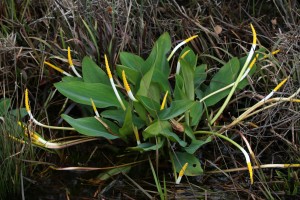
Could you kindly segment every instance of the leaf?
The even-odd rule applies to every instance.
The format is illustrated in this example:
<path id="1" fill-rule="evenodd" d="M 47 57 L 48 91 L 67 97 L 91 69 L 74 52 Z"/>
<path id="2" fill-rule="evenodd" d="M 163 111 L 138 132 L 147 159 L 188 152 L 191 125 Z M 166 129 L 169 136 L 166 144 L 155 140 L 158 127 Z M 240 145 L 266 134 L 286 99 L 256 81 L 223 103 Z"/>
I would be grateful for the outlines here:
<path id="1" fill-rule="evenodd" d="M 90 117 L 75 119 L 67 115 L 63 114 L 62 113 L 62 118 L 70 124 L 75 130 L 84 135 L 98 137 L 103 137 L 107 139 L 113 139 L 120 138 L 117 136 L 112 134 L 97 120 L 93 117 Z M 111 130 L 113 134 L 118 134 L 118 126 L 108 120 L 104 119 L 102 119 L 104 123 L 106 123 Z"/>
<path id="2" fill-rule="evenodd" d="M 188 99 L 186 94 L 184 92 L 184 85 L 183 78 L 179 75 L 176 74 L 175 77 L 176 82 L 175 83 L 174 93 L 173 93 L 175 101 L 176 100 L 186 100 Z"/>
<path id="3" fill-rule="evenodd" d="M 150 86 L 148 91 L 148 95 L 147 96 L 157 102 L 161 102 L 160 101 L 162 95 L 160 94 L 165 94 L 166 91 L 160 88 L 158 83 L 152 82 Z"/>
<path id="4" fill-rule="evenodd" d="M 193 140 L 196 140 L 196 138 L 191 127 L 192 126 L 190 126 L 185 123 L 184 124 L 184 132 L 187 136 Z"/>
<path id="5" fill-rule="evenodd" d="M 76 81 L 83 82 L 83 79 L 78 77 L 64 76 L 63 78 L 62 76 L 62 81 L 65 82 L 71 82 Z"/>
<path id="6" fill-rule="evenodd" d="M 218 35 L 221 34 L 222 30 L 222 27 L 220 25 L 216 25 L 214 28 L 214 32 Z"/>
<path id="7" fill-rule="evenodd" d="M 186 152 L 175 152 L 174 159 L 175 168 L 177 173 L 179 173 L 182 167 L 185 163 L 188 163 L 187 169 L 186 169 L 184 174 L 188 176 L 197 176 L 203 174 L 203 170 L 199 161 L 193 154 L 190 154 Z"/>
<path id="8" fill-rule="evenodd" d="M 133 102 L 134 109 L 135 111 L 138 115 L 139 119 L 146 123 L 147 125 L 149 122 L 148 115 L 147 111 L 144 106 L 143 106 L 141 102 Z"/>
<path id="9" fill-rule="evenodd" d="M 205 92 L 205 96 L 222 88 L 232 83 L 236 80 L 237 75 L 239 71 L 240 65 L 239 60 L 235 57 L 234 57 L 219 70 L 214 76 L 210 82 L 210 84 Z M 231 89 L 232 88 L 228 88 L 228 89 L 218 93 L 212 96 L 205 100 L 205 102 L 206 106 L 210 106 L 215 104 L 228 95 Z"/>
<path id="10" fill-rule="evenodd" d="M 167 78 L 169 75 L 170 70 L 169 65 L 167 59 L 167 53 L 170 51 L 171 47 L 171 39 L 169 33 L 165 32 L 165 33 L 161 35 L 155 43 L 151 52 L 149 56 L 146 60 L 145 62 L 145 66 L 142 68 L 145 69 L 147 71 L 152 67 L 153 67 L 159 71 L 161 71 Z"/>
<path id="11" fill-rule="evenodd" d="M 157 117 L 157 113 L 160 109 L 160 104 L 152 99 L 145 96 L 137 96 L 138 99 L 144 107 L 151 115 L 151 116 L 156 118 Z"/>
<path id="12" fill-rule="evenodd" d="M 187 46 L 181 51 L 183 52 L 181 52 L 179 57 L 180 57 L 187 51 L 189 51 L 187 55 L 186 53 L 186 55 L 183 60 L 184 60 L 192 66 L 193 66 L 193 70 L 195 69 L 197 62 L 197 57 L 192 49 L 188 46 Z"/>
<path id="13" fill-rule="evenodd" d="M 157 136 L 161 134 L 163 131 L 167 130 L 171 130 L 171 124 L 167 121 L 159 121 L 159 120 L 154 122 L 145 129 L 142 134 L 145 140 L 151 137 Z"/>
<path id="14" fill-rule="evenodd" d="M 200 101 L 195 101 L 195 105 L 194 103 L 190 109 L 190 118 L 191 116 L 190 126 L 196 126 L 199 122 L 202 116 L 203 112 L 203 103 L 198 102 Z"/>
<path id="15" fill-rule="evenodd" d="M 180 146 L 184 147 L 188 144 L 186 142 L 180 139 L 178 135 L 177 135 L 173 132 L 168 129 L 166 129 L 162 131 L 161 134 L 162 135 L 164 136 L 173 142 L 177 142 Z"/>
<path id="16" fill-rule="evenodd" d="M 126 112 L 124 121 L 123 125 L 119 130 L 119 134 L 120 132 L 121 137 L 125 138 L 128 135 L 133 133 L 133 129 L 132 125 L 133 127 L 132 115 L 132 111 L 130 106 L 129 105 L 126 109 Z"/>
<path id="17" fill-rule="evenodd" d="M 91 105 L 90 97 L 91 98 L 92 98 L 96 106 L 96 107 L 101 108 L 109 107 L 110 106 L 114 106 L 120 108 L 120 104 L 117 99 L 112 88 L 111 87 L 101 83 L 88 83 L 75 81 L 73 82 L 59 82 L 54 84 L 54 85 L 58 90 L 61 93 L 75 102 L 87 105 Z M 124 100 L 122 101 L 126 103 Z"/>
<path id="18" fill-rule="evenodd" d="M 143 74 L 143 71 L 142 71 L 145 65 L 145 61 L 140 57 L 134 54 L 126 52 L 121 52 L 120 55 L 120 60 L 122 65 L 118 65 L 117 68 L 117 72 L 120 78 L 121 76 L 122 78 L 121 74 L 123 69 L 125 71 L 127 79 L 134 85 L 137 85 L 139 88 L 139 84 Z"/>
<path id="19" fill-rule="evenodd" d="M 136 95 L 145 96 L 147 97 L 148 95 L 149 90 L 151 83 L 154 70 L 154 67 L 152 67 L 142 78 L 140 82 L 139 90 L 138 90 Z"/>
<path id="20" fill-rule="evenodd" d="M 205 139 L 207 140 L 192 140 L 192 143 L 187 147 L 185 147 L 185 151 L 189 153 L 190 154 L 194 154 L 199 148 L 205 144 L 210 142 L 212 141 L 212 137 L 210 136 Z"/>
<path id="21" fill-rule="evenodd" d="M 177 101 L 173 101 L 169 107 L 159 112 L 159 116 L 158 114 L 160 120 L 165 120 L 172 119 L 182 114 L 192 107 L 196 102 L 191 100 L 179 100 Z"/>
<path id="22" fill-rule="evenodd" d="M 124 124 L 125 116 L 125 111 L 121 109 L 116 109 L 118 110 L 104 110 L 101 114 L 102 117 L 107 119 L 111 119 L 118 122 L 120 125 Z M 133 123 L 138 129 L 142 128 L 145 124 L 143 120 L 139 117 L 132 113 Z"/>
<path id="23" fill-rule="evenodd" d="M 161 139 L 159 139 L 157 144 L 149 143 L 142 143 L 137 146 L 133 147 L 128 147 L 127 150 L 134 151 L 154 151 L 160 149 L 163 145 L 165 141 L 165 139 L 163 138 Z"/>
<path id="24" fill-rule="evenodd" d="M 82 64 L 82 68 L 83 78 L 84 82 L 89 83 L 104 83 L 102 84 L 110 85 L 110 82 L 108 77 L 104 71 L 89 57 L 87 56 L 86 55 L 83 59 Z"/>
<path id="25" fill-rule="evenodd" d="M 204 81 L 206 80 L 207 74 L 206 72 L 207 66 L 206 64 L 202 64 L 202 65 L 196 67 L 194 77 L 194 86 L 195 88 L 199 88 Z"/>
<path id="26" fill-rule="evenodd" d="M 145 61 L 139 56 L 131 53 L 125 52 L 121 52 L 120 54 L 120 58 L 121 64 L 127 67 L 135 70 L 136 71 L 140 71 L 142 67 L 143 69 L 144 63 Z"/>
<path id="27" fill-rule="evenodd" d="M 141 76 L 141 74 L 137 71 L 136 70 L 123 65 L 117 65 L 117 73 L 119 77 L 122 77 L 122 72 L 124 69 L 126 76 L 127 80 L 134 85 L 136 85 L 140 82 Z"/>
<path id="28" fill-rule="evenodd" d="M 162 135 L 171 140 L 171 141 L 175 141 L 179 143 L 182 147 L 184 147 L 186 146 L 186 142 L 185 142 L 179 138 L 176 134 L 171 131 L 171 126 L 169 122 L 167 121 L 159 121 L 159 120 L 153 123 L 144 130 L 143 133 L 142 133 L 145 140 L 149 138 L 157 136 Z"/>
<path id="29" fill-rule="evenodd" d="M 125 114 L 124 110 L 120 109 L 116 109 L 118 110 L 103 110 L 105 111 L 101 112 L 101 115 L 103 118 L 112 119 L 116 121 L 120 124 L 123 124 L 125 116 Z"/>
<path id="30" fill-rule="evenodd" d="M 189 63 L 184 60 L 181 60 L 180 65 L 181 63 L 181 67 L 180 74 L 182 74 L 183 79 L 184 83 L 185 93 L 189 100 L 194 100 L 194 94 L 195 96 L 194 89 L 194 76 L 195 72 L 193 68 Z"/>
<path id="31" fill-rule="evenodd" d="M 169 52 L 171 47 L 171 42 L 170 37 L 168 33 L 164 33 L 164 34 L 160 36 L 158 40 L 156 42 L 149 56 L 145 62 L 145 64 L 142 68 L 142 73 L 144 74 L 141 80 L 139 89 L 137 93 L 137 95 L 151 97 L 151 93 L 149 93 L 149 89 L 151 85 L 153 77 L 155 73 L 153 73 L 158 71 L 162 74 L 157 78 L 156 77 L 154 82 L 155 82 L 159 84 L 162 88 L 164 88 L 169 87 L 165 85 L 169 75 L 170 71 L 169 65 L 166 56 L 167 52 Z"/>
<path id="32" fill-rule="evenodd" d="M 169 76 L 167 76 L 160 71 L 156 70 L 154 72 L 153 80 L 152 78 L 153 83 L 157 83 L 158 86 L 160 86 L 160 91 L 166 92 L 167 91 L 171 92 L 170 91 L 168 77 Z"/>

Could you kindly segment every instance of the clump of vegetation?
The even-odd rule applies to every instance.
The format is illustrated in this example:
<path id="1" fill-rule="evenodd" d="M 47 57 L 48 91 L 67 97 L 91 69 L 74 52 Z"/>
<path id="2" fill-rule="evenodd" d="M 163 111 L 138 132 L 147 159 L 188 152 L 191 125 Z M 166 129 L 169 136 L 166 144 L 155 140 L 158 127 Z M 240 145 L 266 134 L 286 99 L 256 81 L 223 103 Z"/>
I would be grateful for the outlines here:
<path id="1" fill-rule="evenodd" d="M 102 137 L 114 143 L 110 140 L 120 139 L 128 144 L 127 150 L 141 152 L 156 151 L 156 165 L 158 166 L 160 155 L 171 161 L 174 172 L 175 182 L 179 184 L 183 175 L 192 176 L 200 176 L 203 172 L 200 162 L 194 154 L 201 146 L 211 141 L 211 136 L 215 136 L 222 138 L 236 146 L 243 153 L 245 157 L 250 176 L 250 183 L 253 184 L 253 170 L 249 155 L 242 146 L 222 134 L 250 116 L 265 109 L 257 110 L 261 106 L 269 102 L 275 102 L 280 103 L 284 101 L 299 102 L 295 97 L 299 91 L 287 98 L 271 98 L 287 80 L 287 78 L 280 82 L 273 91 L 253 106 L 249 108 L 232 122 L 226 126 L 220 127 L 215 123 L 224 110 L 233 94 L 238 89 L 242 89 L 249 84 L 245 78 L 250 74 L 254 73 L 256 68 L 255 64 L 257 60 L 263 60 L 271 56 L 263 48 L 255 54 L 256 42 L 256 33 L 254 28 L 251 24 L 253 35 L 253 44 L 248 56 L 240 59 L 234 57 L 212 76 L 208 85 L 204 84 L 208 76 L 206 64 L 197 66 L 197 55 L 188 47 L 184 48 L 180 54 L 177 63 L 175 76 L 171 74 L 169 62 L 177 50 L 183 45 L 198 36 L 193 36 L 179 43 L 167 57 L 167 55 L 171 48 L 170 36 L 166 32 L 156 42 L 148 58 L 144 59 L 129 52 L 120 52 L 120 58 L 121 64 L 116 67 L 117 76 L 123 80 L 123 88 L 117 78 L 112 75 L 106 54 L 104 57 L 107 74 L 89 57 L 85 57 L 82 62 L 82 76 L 77 70 L 72 61 L 70 48 L 68 48 L 68 59 L 69 65 L 76 77 L 48 62 L 44 63 L 65 75 L 61 82 L 55 84 L 56 89 L 65 96 L 77 103 L 89 105 L 95 113 L 94 117 L 74 118 L 63 113 L 62 118 L 68 122 L 72 127 L 55 127 L 42 124 L 35 119 L 31 112 L 28 97 L 28 90 L 25 91 L 25 105 L 31 120 L 38 125 L 49 128 L 68 130 L 73 130 L 90 137 Z M 34 143 L 44 147 L 52 148 L 52 142 L 45 141 L 41 136 L 34 134 Z M 150 164 L 161 199 L 165 198 L 166 191 L 163 191 L 149 157 Z M 214 106 L 225 97 L 227 97 L 218 110 L 216 114 L 210 112 L 210 107 Z M 258 163 L 246 137 L 241 133 L 242 138 L 246 143 L 253 160 Z M 197 134 L 205 134 L 210 136 L 199 139 Z M 131 138 L 135 138 L 136 146 L 131 146 Z M 57 143 L 57 146 L 66 147 L 68 143 Z M 127 93 L 127 99 L 117 88 Z M 203 124 L 203 118 L 207 123 L 207 127 L 198 125 Z M 178 145 L 178 150 L 173 150 L 173 144 Z M 296 168 L 300 165 L 289 165 Z M 210 117 L 202 118 L 203 114 Z M 97 108 L 101 109 L 100 115 Z M 142 134 L 142 141 L 139 139 Z"/>
<path id="2" fill-rule="evenodd" d="M 26 165 L 23 161 L 23 159 L 31 159 L 30 153 L 30 149 L 26 146 L 22 140 L 24 137 L 24 133 L 20 127 L 16 126 L 17 119 L 24 115 L 27 112 L 23 109 L 19 110 L 10 110 L 11 104 L 11 99 L 0 99 L 0 132 L 1 136 L 0 145 L 0 162 L 0 177 L 1 175 L 0 190 L 1 190 L 0 197 L 1 199 L 14 198 L 20 198 L 22 193 L 24 195 L 23 175 L 26 175 Z"/>
<path id="3" fill-rule="evenodd" d="M 6 120 L 12 121 L 13 127 L 21 131 L 18 135 L 3 134 L 5 143 L 32 149 L 35 156 L 30 159 L 17 159 L 20 165 L 28 162 L 35 170 L 27 168 L 21 172 L 27 175 L 23 187 L 15 186 L 33 195 L 40 184 L 31 184 L 37 179 L 39 183 L 48 184 L 55 180 L 55 174 L 63 175 L 67 173 L 53 170 L 85 171 L 100 170 L 104 173 L 76 173 L 76 181 L 88 182 L 97 188 L 88 185 L 94 196 L 131 195 L 138 189 L 138 194 L 150 198 L 157 196 L 162 199 L 168 197 L 190 195 L 196 198 L 205 195 L 214 196 L 214 192 L 230 194 L 239 198 L 249 195 L 271 199 L 298 195 L 298 165 L 299 161 L 297 132 L 299 124 L 298 99 L 299 77 L 298 41 L 299 3 L 295 1 L 279 1 L 267 2 L 243 1 L 238 3 L 234 1 L 219 2 L 215 1 L 101 1 L 41 1 L 37 3 L 30 0 L 22 1 L 4 1 L 0 3 L 0 44 L 1 86 L 1 95 L 12 98 L 15 103 L 13 107 L 20 107 L 21 95 L 26 94 L 30 122 L 5 115 Z M 252 50 L 249 23 L 253 23 L 258 33 L 258 47 L 248 64 L 244 65 L 248 51 Z M 195 34 L 199 35 L 189 42 L 189 47 L 180 48 L 172 56 L 171 49 L 180 40 Z M 63 190 L 62 195 L 77 195 L 75 186 L 55 182 Z M 61 77 L 45 66 L 52 66 L 70 77 Z M 101 86 L 108 99 L 103 101 L 97 86 Z M 45 185 L 41 187 L 43 192 L 58 193 Z M 178 182 L 186 193 L 182 194 L 173 186 Z M 1 159 L 16 153 L 12 148 Z M 64 67 L 69 58 L 70 69 Z M 33 144 L 41 148 L 31 148 Z M 228 187 L 234 190 L 229 192 Z"/>

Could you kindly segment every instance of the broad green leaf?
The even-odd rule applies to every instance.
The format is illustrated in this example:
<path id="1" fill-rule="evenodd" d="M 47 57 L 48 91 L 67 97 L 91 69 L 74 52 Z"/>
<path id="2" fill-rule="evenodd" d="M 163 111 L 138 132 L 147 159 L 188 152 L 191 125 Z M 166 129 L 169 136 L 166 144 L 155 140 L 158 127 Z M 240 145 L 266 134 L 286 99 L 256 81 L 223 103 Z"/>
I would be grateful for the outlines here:
<path id="1" fill-rule="evenodd" d="M 196 93 L 197 100 L 201 100 L 205 95 L 203 91 L 204 90 L 205 92 L 206 89 L 198 89 L 200 88 L 197 89 L 196 87 L 195 91 L 195 95 Z"/>
<path id="2" fill-rule="evenodd" d="M 171 47 L 171 40 L 170 36 L 167 32 L 163 34 L 162 34 L 155 43 L 151 52 L 149 56 L 146 60 L 145 62 L 145 66 L 141 69 L 148 71 L 151 67 L 153 67 L 157 70 L 161 71 L 167 78 L 169 75 L 170 70 L 169 65 L 167 59 L 167 53 L 170 51 Z"/>
<path id="3" fill-rule="evenodd" d="M 89 117 L 76 119 L 64 114 L 63 113 L 62 118 L 70 124 L 75 130 L 84 135 L 96 137 L 103 137 L 107 139 L 113 139 L 120 138 L 117 136 L 118 132 L 118 126 L 108 120 L 104 119 L 102 119 L 104 123 L 106 123 L 112 132 L 112 133 L 111 133 L 97 120 L 93 117 Z M 115 135 L 111 134 L 114 133 L 115 134 L 117 134 Z"/>
<path id="4" fill-rule="evenodd" d="M 187 125 L 187 123 L 182 124 L 184 125 L 184 132 L 190 139 L 195 140 L 196 140 L 196 138 L 191 127 L 192 126 Z"/>
<path id="5" fill-rule="evenodd" d="M 154 67 L 152 67 L 142 78 L 140 82 L 139 90 L 137 91 L 137 95 L 144 96 L 148 96 L 149 89 L 152 81 L 153 71 L 154 73 Z"/>
<path id="6" fill-rule="evenodd" d="M 110 84 L 109 79 L 106 73 L 93 61 L 90 57 L 86 56 L 83 58 L 82 65 L 82 73 L 84 82 L 89 83 L 102 83 L 108 85 Z"/>
<path id="7" fill-rule="evenodd" d="M 151 99 L 152 99 L 157 102 L 160 102 L 161 97 L 162 99 L 162 94 L 165 94 L 166 91 L 162 90 L 161 89 L 158 83 L 152 82 L 150 86 L 148 91 L 148 95 L 147 96 Z"/>
<path id="8" fill-rule="evenodd" d="M 202 65 L 196 67 L 194 77 L 194 86 L 195 88 L 199 88 L 202 83 L 206 80 L 207 74 L 206 72 L 207 66 L 206 64 L 202 64 Z"/>
<path id="9" fill-rule="evenodd" d="M 137 146 L 133 147 L 128 147 L 127 150 L 134 151 L 154 151 L 161 148 L 164 144 L 165 140 L 164 138 L 160 139 L 159 139 L 157 144 L 149 143 L 142 143 Z"/>
<path id="10" fill-rule="evenodd" d="M 173 142 L 177 142 L 180 146 L 184 147 L 188 144 L 186 142 L 180 139 L 178 135 L 177 135 L 173 132 L 168 129 L 166 129 L 162 131 L 161 134 L 162 135 L 164 136 Z"/>
<path id="11" fill-rule="evenodd" d="M 140 71 L 142 67 L 143 69 L 144 63 L 145 61 L 139 56 L 131 53 L 125 52 L 121 52 L 120 54 L 120 58 L 121 64 L 137 71 Z"/>
<path id="12" fill-rule="evenodd" d="M 175 84 L 174 93 L 173 93 L 175 101 L 176 100 L 187 100 L 188 98 L 184 91 L 185 89 L 184 90 L 184 85 L 183 78 L 179 75 L 176 74 L 175 77 L 176 82 Z"/>
<path id="13" fill-rule="evenodd" d="M 182 167 L 185 163 L 188 163 L 188 166 L 184 174 L 188 176 L 197 176 L 203 174 L 203 170 L 199 161 L 193 154 L 190 154 L 186 152 L 175 152 L 175 154 L 173 158 L 175 166 L 176 172 L 178 172 L 179 173 Z"/>
<path id="14" fill-rule="evenodd" d="M 185 61 L 186 60 L 181 60 L 181 66 L 180 75 L 182 75 L 184 83 L 185 93 L 190 100 L 194 100 L 195 93 L 194 92 L 194 77 L 195 75 L 194 66 L 190 65 L 191 64 Z"/>
<path id="15" fill-rule="evenodd" d="M 58 89 L 58 91 L 75 102 L 87 105 L 91 105 L 90 97 L 91 98 L 92 98 L 96 106 L 96 107 L 101 108 L 109 107 L 110 106 L 121 107 L 120 104 L 117 99 L 111 86 L 106 85 L 101 83 L 88 83 L 75 81 L 73 82 L 59 82 L 53 85 Z M 126 107 L 126 102 L 123 100 L 125 104 Z M 119 94 L 121 95 L 120 91 Z"/>
<path id="16" fill-rule="evenodd" d="M 214 76 L 210 82 L 209 86 L 205 92 L 205 96 L 222 88 L 232 83 L 236 80 L 238 72 L 239 72 L 240 65 L 239 60 L 235 57 L 234 57 L 222 67 L 221 68 Z M 205 102 L 206 106 L 210 106 L 215 104 L 228 95 L 231 89 L 230 87 L 229 89 L 225 90 L 214 95 L 205 100 Z"/>
<path id="17" fill-rule="evenodd" d="M 160 121 L 158 120 L 153 123 L 144 130 L 143 133 L 142 133 L 145 140 L 152 137 L 161 135 L 171 140 L 172 141 L 179 143 L 182 147 L 184 147 L 186 146 L 186 142 L 185 142 L 179 138 L 176 134 L 171 131 L 171 124 L 167 121 Z"/>
<path id="18" fill-rule="evenodd" d="M 72 82 L 76 81 L 83 82 L 83 79 L 78 77 L 64 76 L 63 78 L 62 76 L 62 81 L 65 82 Z"/>
<path id="19" fill-rule="evenodd" d="M 190 154 L 194 154 L 199 148 L 205 144 L 210 142 L 212 141 L 212 137 L 210 136 L 205 139 L 207 140 L 192 140 L 192 142 L 189 146 L 184 148 L 186 152 L 188 152 Z"/>
<path id="20" fill-rule="evenodd" d="M 126 76 L 127 80 L 134 85 L 136 85 L 140 82 L 141 76 L 141 74 L 137 71 L 136 70 L 123 65 L 117 65 L 117 73 L 119 77 L 122 77 L 122 72 L 124 69 Z"/>
<path id="21" fill-rule="evenodd" d="M 168 80 L 168 78 L 170 71 L 169 65 L 167 61 L 166 54 L 170 51 L 171 45 L 170 37 L 168 33 L 164 33 L 156 42 L 149 56 L 145 62 L 145 64 L 142 68 L 142 73 L 144 74 L 141 80 L 139 89 L 137 93 L 137 95 L 146 96 L 151 97 L 151 93 L 149 93 L 149 90 L 151 83 L 155 82 L 157 83 L 164 88 L 168 87 L 166 85 L 165 87 L 166 81 L 164 80 Z M 154 71 L 158 71 L 161 72 L 161 77 L 159 74 L 159 78 L 155 78 L 155 81 L 152 80 L 154 75 L 155 75 Z"/>
<path id="22" fill-rule="evenodd" d="M 151 116 L 156 118 L 157 117 L 157 113 L 160 109 L 160 104 L 152 99 L 145 96 L 137 96 L 138 100 L 141 102 L 144 107 L 151 115 Z"/>
<path id="23" fill-rule="evenodd" d="M 164 131 L 169 130 L 170 132 L 171 128 L 171 124 L 167 121 L 159 121 L 159 120 L 154 122 L 146 128 L 143 132 L 144 133 L 142 133 L 145 140 L 151 137 L 157 136 L 161 134 Z"/>
<path id="24" fill-rule="evenodd" d="M 124 110 L 120 109 L 116 109 L 118 110 L 104 110 L 101 114 L 102 117 L 107 119 L 111 119 L 118 122 L 118 124 L 123 125 L 124 123 L 125 118 L 125 114 Z M 133 123 L 138 129 L 142 128 L 145 124 L 143 120 L 139 117 L 134 114 L 133 115 Z"/>
<path id="25" fill-rule="evenodd" d="M 190 115 L 191 119 L 190 124 L 192 126 L 196 126 L 199 122 L 202 116 L 203 112 L 203 103 L 201 103 L 198 101 L 196 101 L 195 104 L 194 103 L 190 109 Z"/>
<path id="26" fill-rule="evenodd" d="M 172 119 L 182 114 L 192 107 L 196 102 L 191 100 L 179 100 L 177 101 L 172 101 L 170 107 L 166 108 L 159 112 L 159 119 L 161 120 L 165 120 Z"/>
<path id="27" fill-rule="evenodd" d="M 116 121 L 120 124 L 123 124 L 124 122 L 125 114 L 124 110 L 120 109 L 112 110 L 110 110 L 107 109 L 102 112 L 101 111 L 101 116 L 104 118 L 111 119 Z"/>
<path id="28" fill-rule="evenodd" d="M 119 130 L 120 136 L 124 138 L 128 135 L 133 134 L 133 127 L 132 114 L 132 110 L 130 106 L 129 105 L 126 109 L 126 112 L 124 121 L 123 125 Z"/>
<path id="29" fill-rule="evenodd" d="M 160 88 L 161 89 L 157 91 L 160 91 L 164 92 L 168 91 L 170 92 L 168 77 L 169 76 L 164 76 L 166 75 L 161 72 L 162 71 L 155 70 L 154 73 L 153 79 L 152 81 L 157 84 Z M 150 85 L 152 86 L 155 84 Z"/>
<path id="30" fill-rule="evenodd" d="M 142 104 L 141 102 L 133 102 L 134 109 L 135 111 L 138 115 L 139 119 L 140 119 L 147 124 L 149 124 L 148 114 L 146 109 L 145 108 Z"/>

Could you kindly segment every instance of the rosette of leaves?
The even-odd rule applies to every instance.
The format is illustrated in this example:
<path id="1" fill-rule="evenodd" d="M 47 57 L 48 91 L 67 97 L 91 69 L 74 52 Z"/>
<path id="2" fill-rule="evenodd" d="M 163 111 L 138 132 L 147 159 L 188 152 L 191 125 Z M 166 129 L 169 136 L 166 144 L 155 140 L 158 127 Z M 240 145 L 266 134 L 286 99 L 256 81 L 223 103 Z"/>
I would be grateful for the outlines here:
<path id="1" fill-rule="evenodd" d="M 193 133 L 198 127 L 206 108 L 213 106 L 229 94 L 230 88 L 201 101 L 204 97 L 234 82 L 240 71 L 246 57 L 242 58 L 233 57 L 221 67 L 219 71 L 213 75 L 211 79 L 207 81 L 207 64 L 198 65 L 197 56 L 188 46 L 183 49 L 179 57 L 189 50 L 185 57 L 178 60 L 180 67 L 179 73 L 174 74 L 167 57 L 171 49 L 171 40 L 168 33 L 163 33 L 155 43 L 149 56 L 145 59 L 137 55 L 127 52 L 120 52 L 120 64 L 115 67 L 114 78 L 118 84 L 117 88 L 126 109 L 123 110 L 114 93 L 106 73 L 90 57 L 85 57 L 82 62 L 82 78 L 64 77 L 61 82 L 54 84 L 58 91 L 70 99 L 80 104 L 91 105 L 91 98 L 100 112 L 102 124 L 94 116 L 75 119 L 65 114 L 61 117 L 80 133 L 89 136 L 103 137 L 111 140 L 116 139 L 121 139 L 129 143 L 128 150 L 137 151 L 153 151 L 175 142 L 179 147 L 177 152 L 172 152 L 175 167 L 178 172 L 184 163 L 189 162 L 185 175 L 200 175 L 202 171 L 199 161 L 193 154 L 204 144 L 210 141 L 210 137 L 201 140 L 197 139 Z M 125 72 L 131 91 L 138 101 L 131 101 L 121 83 L 123 70 Z M 134 132 L 138 132 L 142 138 L 142 142 L 136 146 L 130 146 L 130 141 L 135 138 Z M 166 92 L 168 92 L 166 108 L 161 109 L 161 103 Z M 238 84 L 238 90 L 243 88 L 249 83 L 245 79 Z M 250 73 L 254 71 L 254 66 Z"/>

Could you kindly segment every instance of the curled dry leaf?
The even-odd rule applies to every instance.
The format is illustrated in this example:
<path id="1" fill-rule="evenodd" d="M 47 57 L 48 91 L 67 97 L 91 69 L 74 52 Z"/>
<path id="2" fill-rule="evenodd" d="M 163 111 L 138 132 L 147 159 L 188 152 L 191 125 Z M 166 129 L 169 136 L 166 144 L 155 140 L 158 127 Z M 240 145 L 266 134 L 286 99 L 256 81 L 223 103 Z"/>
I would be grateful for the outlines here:
<path id="1" fill-rule="evenodd" d="M 217 35 L 221 34 L 222 30 L 222 27 L 220 25 L 216 25 L 214 28 L 214 30 Z"/>

